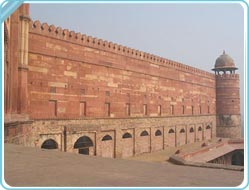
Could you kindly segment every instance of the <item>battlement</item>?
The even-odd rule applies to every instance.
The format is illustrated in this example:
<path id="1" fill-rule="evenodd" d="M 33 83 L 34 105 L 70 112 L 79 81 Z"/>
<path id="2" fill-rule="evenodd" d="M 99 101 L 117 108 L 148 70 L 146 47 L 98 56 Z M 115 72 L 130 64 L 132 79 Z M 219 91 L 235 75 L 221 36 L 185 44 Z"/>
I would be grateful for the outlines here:
<path id="1" fill-rule="evenodd" d="M 195 68 L 178 62 L 167 59 L 154 55 L 141 51 L 124 46 L 111 42 L 82 34 L 78 32 L 70 31 L 67 29 L 63 29 L 60 27 L 56 27 L 53 25 L 49 25 L 46 23 L 41 24 L 40 21 L 30 21 L 30 32 L 39 34 L 47 36 L 61 40 L 67 41 L 71 43 L 74 43 L 92 48 L 119 54 L 133 58 L 153 63 L 161 66 L 165 66 L 169 67 L 186 72 L 194 73 L 195 75 L 199 75 L 214 79 L 214 74 Z"/>

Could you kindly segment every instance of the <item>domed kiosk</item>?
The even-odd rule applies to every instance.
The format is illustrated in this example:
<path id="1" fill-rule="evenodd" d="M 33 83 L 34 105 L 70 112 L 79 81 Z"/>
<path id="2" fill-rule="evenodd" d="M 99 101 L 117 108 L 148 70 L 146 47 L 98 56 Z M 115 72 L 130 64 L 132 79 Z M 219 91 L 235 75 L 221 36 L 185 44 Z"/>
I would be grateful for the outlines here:
<path id="1" fill-rule="evenodd" d="M 236 67 L 233 59 L 223 51 L 223 54 L 218 57 L 215 62 L 215 67 L 211 70 L 215 71 L 216 87 L 216 115 L 217 113 L 216 122 L 217 137 L 234 138 L 241 138 L 240 110 L 240 95 L 239 74 L 235 74 L 235 72 L 238 68 Z"/>
<path id="2" fill-rule="evenodd" d="M 220 71 L 224 73 L 225 75 L 227 71 L 231 73 L 229 74 L 234 74 L 235 72 L 235 70 L 239 69 L 236 67 L 235 66 L 234 60 L 228 55 L 223 50 L 223 54 L 218 57 L 215 62 L 215 67 L 211 70 L 215 71 L 215 74 L 220 74 Z"/>

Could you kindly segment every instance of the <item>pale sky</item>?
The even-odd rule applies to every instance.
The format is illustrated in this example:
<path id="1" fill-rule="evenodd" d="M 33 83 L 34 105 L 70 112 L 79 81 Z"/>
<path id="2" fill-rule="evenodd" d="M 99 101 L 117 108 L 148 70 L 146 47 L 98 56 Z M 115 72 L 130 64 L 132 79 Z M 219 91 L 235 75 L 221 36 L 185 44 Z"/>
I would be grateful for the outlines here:
<path id="1" fill-rule="evenodd" d="M 241 85 L 241 106 L 243 109 L 244 55 L 244 8 L 238 3 L 184 3 L 162 3 L 158 4 L 152 3 L 102 3 L 88 4 L 84 3 L 78 4 L 67 4 L 30 4 L 30 15 L 32 20 L 40 20 L 41 23 L 46 22 L 62 28 L 99 38 L 153 54 L 182 63 L 211 72 L 211 70 L 214 66 L 216 58 L 222 54 L 223 50 L 234 59 L 235 64 L 240 69 L 236 72 L 240 74 Z"/>

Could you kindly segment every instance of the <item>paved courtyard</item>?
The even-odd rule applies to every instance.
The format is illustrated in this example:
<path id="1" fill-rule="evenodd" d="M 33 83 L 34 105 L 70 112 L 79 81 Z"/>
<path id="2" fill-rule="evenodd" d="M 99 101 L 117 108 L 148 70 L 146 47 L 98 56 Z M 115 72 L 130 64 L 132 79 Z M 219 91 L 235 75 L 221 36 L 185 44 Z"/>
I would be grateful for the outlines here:
<path id="1" fill-rule="evenodd" d="M 4 158 L 5 160 L 4 167 L 5 182 L 11 186 L 71 186 L 88 187 L 92 186 L 97 187 L 117 187 L 121 186 L 132 187 L 150 187 L 154 186 L 175 187 L 188 186 L 192 187 L 197 186 L 228 186 L 233 187 L 241 184 L 243 180 L 243 172 L 225 170 L 221 169 L 214 169 L 193 167 L 181 166 L 170 164 L 132 160 L 111 159 L 105 158 L 87 156 L 50 150 L 43 150 L 36 148 L 31 148 L 9 144 L 5 144 Z"/>

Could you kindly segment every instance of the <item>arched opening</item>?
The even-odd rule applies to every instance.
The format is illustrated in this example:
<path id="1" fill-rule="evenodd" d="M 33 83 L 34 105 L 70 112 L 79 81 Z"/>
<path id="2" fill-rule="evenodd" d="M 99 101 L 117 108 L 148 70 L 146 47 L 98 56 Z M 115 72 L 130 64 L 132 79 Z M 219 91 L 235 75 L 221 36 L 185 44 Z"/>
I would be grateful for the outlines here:
<path id="1" fill-rule="evenodd" d="M 141 136 L 148 136 L 149 135 L 147 131 L 143 131 L 140 135 Z"/>
<path id="2" fill-rule="evenodd" d="M 121 137 L 124 138 L 132 138 L 132 135 L 130 133 L 126 133 Z"/>
<path id="3" fill-rule="evenodd" d="M 163 133 L 159 130 L 158 129 L 155 133 L 155 136 L 161 136 L 162 134 Z"/>
<path id="4" fill-rule="evenodd" d="M 208 125 L 207 127 L 206 125 L 206 129 L 211 129 L 210 125 Z"/>
<path id="5" fill-rule="evenodd" d="M 180 133 L 185 133 L 185 130 L 182 128 L 180 131 Z"/>
<path id="6" fill-rule="evenodd" d="M 244 157 L 242 152 L 236 151 L 232 156 L 232 162 L 231 160 L 232 164 L 231 162 L 232 165 L 244 166 Z"/>
<path id="7" fill-rule="evenodd" d="M 58 145 L 56 141 L 52 139 L 47 139 L 49 140 L 45 140 L 42 145 L 41 148 L 44 149 L 58 149 Z"/>
<path id="8" fill-rule="evenodd" d="M 202 128 L 200 127 L 199 126 L 198 131 L 202 131 Z"/>
<path id="9" fill-rule="evenodd" d="M 78 149 L 78 153 L 80 154 L 89 155 L 89 148 L 92 147 L 93 147 L 93 144 L 92 140 L 88 137 L 86 136 L 82 136 L 84 137 L 81 137 L 76 141 L 74 145 L 74 149 Z"/>
<path id="10" fill-rule="evenodd" d="M 105 141 L 112 140 L 112 137 L 109 135 L 105 135 L 102 139 L 102 141 Z"/>
<path id="11" fill-rule="evenodd" d="M 189 132 L 192 133 L 194 132 L 194 129 L 191 127 Z"/>
<path id="12" fill-rule="evenodd" d="M 170 129 L 168 133 L 174 133 L 176 132 L 172 129 Z"/>

